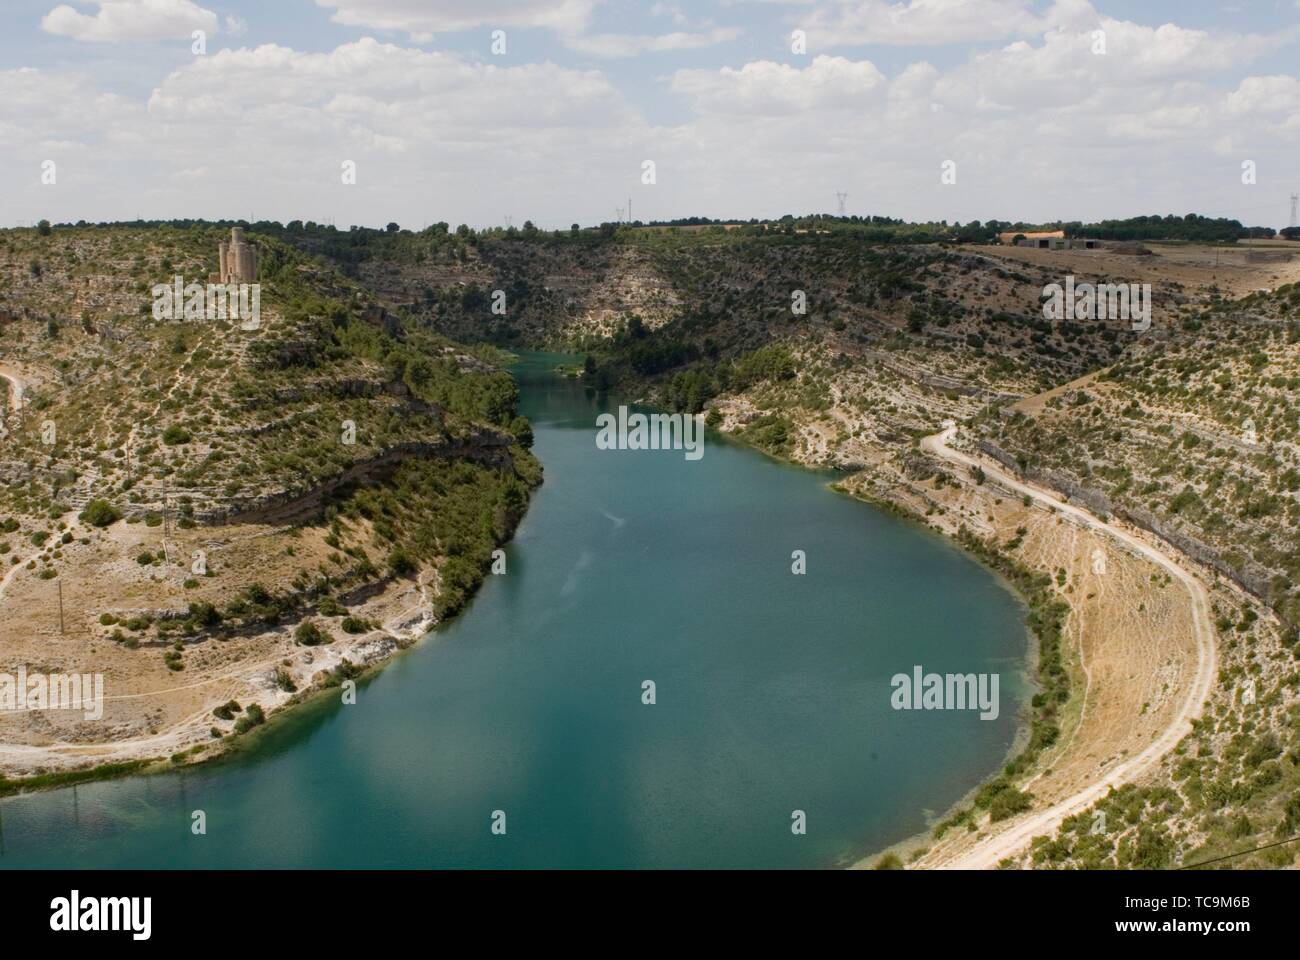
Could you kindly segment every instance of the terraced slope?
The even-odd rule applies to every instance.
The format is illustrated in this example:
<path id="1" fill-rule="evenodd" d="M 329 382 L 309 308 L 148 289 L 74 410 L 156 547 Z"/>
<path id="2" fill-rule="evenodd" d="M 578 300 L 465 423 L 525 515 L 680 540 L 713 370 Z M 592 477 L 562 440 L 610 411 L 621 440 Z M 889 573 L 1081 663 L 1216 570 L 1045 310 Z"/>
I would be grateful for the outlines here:
<path id="1" fill-rule="evenodd" d="M 504 272 L 432 277 L 432 310 L 406 288 L 420 270 L 376 248 L 359 273 L 384 277 L 389 306 L 431 326 L 478 332 L 481 338 L 575 347 L 590 354 L 582 374 L 597 389 L 613 386 L 679 410 L 704 411 L 712 424 L 781 457 L 851 470 L 845 490 L 909 513 L 967 545 L 1020 585 L 1045 654 L 1027 752 L 901 854 L 919 865 L 1166 867 L 1234 853 L 1228 865 L 1275 866 L 1294 862 L 1294 846 L 1267 846 L 1300 830 L 1300 672 L 1296 667 L 1295 522 L 1300 513 L 1295 446 L 1300 264 L 1250 262 L 1240 249 L 1151 244 L 1148 251 L 1035 251 L 982 246 L 888 245 L 842 235 L 731 236 L 706 233 L 617 238 L 639 265 L 672 290 L 661 302 L 677 305 L 644 317 L 625 299 L 621 323 L 584 324 L 580 313 L 519 325 L 491 317 L 468 290 L 510 281 Z M 483 262 L 510 260 L 535 289 L 565 275 L 572 303 L 616 297 L 596 261 L 614 254 L 568 241 L 491 238 L 479 243 Z M 1151 283 L 1154 305 L 1152 328 L 1137 332 L 1127 320 L 1053 321 L 1042 316 L 1042 288 L 1072 275 L 1079 282 Z M 958 423 L 965 464 L 948 461 L 920 441 Z M 1017 482 L 1069 506 L 1065 512 L 1015 492 Z M 1131 544 L 1140 542 L 1183 572 L 1178 578 Z M 1216 644 L 1207 657 L 1206 602 Z M 396 249 L 420 243 L 418 239 L 386 241 Z M 1208 698 L 1204 681 L 1218 658 Z"/>
<path id="2" fill-rule="evenodd" d="M 118 700 L 105 727 L 62 715 L 5 716 L 0 739 L 20 750 L 0 766 L 19 771 L 129 755 L 131 741 L 196 745 L 230 735 L 236 721 L 209 712 L 233 695 L 271 708 L 411 641 L 429 621 L 455 613 L 486 571 L 491 551 L 511 534 L 540 475 L 527 423 L 515 413 L 516 389 L 491 348 L 467 349 L 401 320 L 337 270 L 267 237 L 250 234 L 261 256 L 261 320 L 155 319 L 153 287 L 175 277 L 206 282 L 223 229 L 198 225 L 190 229 L 64 228 L 0 232 L 0 370 L 8 382 L 0 447 L 0 561 L 6 569 L 0 592 L 0 669 L 41 663 L 47 670 L 103 672 Z M 107 742 L 125 747 L 85 752 L 75 745 Z"/>
<path id="3" fill-rule="evenodd" d="M 1182 320 L 1179 335 L 1162 344 L 1141 345 L 1086 384 L 1069 388 L 1033 410 L 1015 406 L 993 412 L 977 421 L 986 450 L 1028 474 L 1046 476 L 1102 513 L 1117 513 L 1156 533 L 1269 603 L 1288 624 L 1300 623 L 1300 546 L 1300 411 L 1293 402 L 1300 388 L 1300 284 L 1230 302 L 1217 302 Z"/>

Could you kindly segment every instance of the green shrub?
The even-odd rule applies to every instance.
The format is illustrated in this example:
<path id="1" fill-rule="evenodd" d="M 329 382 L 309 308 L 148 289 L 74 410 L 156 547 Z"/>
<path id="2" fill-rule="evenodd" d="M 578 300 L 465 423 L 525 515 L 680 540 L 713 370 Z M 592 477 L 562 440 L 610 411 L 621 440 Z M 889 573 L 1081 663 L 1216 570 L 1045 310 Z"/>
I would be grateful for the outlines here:
<path id="1" fill-rule="evenodd" d="M 1009 786 L 994 798 L 989 808 L 991 822 L 997 822 L 1028 810 L 1032 807 L 1032 795 Z"/>
<path id="2" fill-rule="evenodd" d="M 102 528 L 107 527 L 121 518 L 121 513 L 107 501 L 102 499 L 97 499 L 89 502 L 79 516 L 80 520 L 93 526 Z"/>
<path id="3" fill-rule="evenodd" d="M 192 602 L 188 605 L 189 619 L 195 626 L 208 628 L 218 625 L 223 621 L 221 615 L 214 605 L 208 602 Z"/>
<path id="4" fill-rule="evenodd" d="M 399 547 L 393 549 L 389 554 L 387 561 L 390 572 L 394 577 L 401 577 L 409 575 L 415 572 L 417 568 L 416 563 L 404 549 Z"/>
<path id="5" fill-rule="evenodd" d="M 299 624 L 294 633 L 294 637 L 297 644 L 311 647 L 329 642 L 328 636 L 311 620 L 304 620 Z"/>
<path id="6" fill-rule="evenodd" d="M 255 727 L 265 722 L 265 716 L 261 706 L 255 703 L 249 705 L 244 715 L 235 724 L 233 733 L 242 734 Z"/>
<path id="7" fill-rule="evenodd" d="M 189 443 L 192 437 L 189 431 L 179 424 L 173 424 L 166 429 L 162 435 L 162 442 L 168 446 L 181 445 Z"/>

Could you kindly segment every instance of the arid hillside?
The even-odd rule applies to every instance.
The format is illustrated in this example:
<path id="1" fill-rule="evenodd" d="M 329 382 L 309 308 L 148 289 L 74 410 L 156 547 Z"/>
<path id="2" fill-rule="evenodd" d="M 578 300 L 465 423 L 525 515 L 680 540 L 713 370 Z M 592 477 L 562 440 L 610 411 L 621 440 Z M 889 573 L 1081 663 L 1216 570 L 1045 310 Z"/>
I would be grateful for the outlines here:
<path id="1" fill-rule="evenodd" d="M 1119 362 L 1044 399 L 990 411 L 977 422 L 983 450 L 1029 475 L 1050 476 L 1053 487 L 1067 488 L 1102 514 L 1118 513 L 1155 532 L 1271 604 L 1288 623 L 1300 623 L 1300 605 L 1295 582 L 1300 572 L 1300 500 L 1300 412 L 1293 405 L 1300 383 L 1300 285 L 1291 284 L 1268 294 L 1254 293 L 1238 301 L 1217 301 L 1181 319 L 1175 336 L 1160 344 L 1138 344 Z"/>
<path id="2" fill-rule="evenodd" d="M 1052 251 L 973 244 L 889 244 L 841 233 L 761 236 L 719 231 L 652 231 L 607 238 L 375 237 L 350 268 L 390 310 L 471 340 L 569 348 L 588 355 L 582 374 L 592 384 L 706 416 L 710 424 L 782 458 L 852 471 L 840 485 L 855 495 L 906 513 L 956 539 L 1008 577 L 1026 599 L 1041 648 L 1027 737 L 1003 772 L 935 826 L 931 837 L 896 851 L 904 861 L 927 867 L 979 862 L 985 850 L 1006 866 L 1173 866 L 1233 853 L 1232 865 L 1275 866 L 1291 862 L 1290 849 L 1264 846 L 1300 824 L 1300 673 L 1297 669 L 1296 523 L 1300 516 L 1294 394 L 1300 383 L 1300 260 L 1283 247 L 1260 259 L 1247 247 L 1154 243 Z M 1150 324 L 1133 317 L 1045 317 L 1044 291 L 1068 283 L 1150 285 Z M 925 439 L 951 429 L 957 456 L 988 466 L 956 467 Z M 1045 492 L 1047 507 L 1013 487 L 1016 482 Z M 506 290 L 505 313 L 490 312 L 495 290 Z M 993 483 L 995 468 L 1019 480 Z M 656 291 L 653 310 L 639 294 Z"/>
<path id="3" fill-rule="evenodd" d="M 26 773 L 105 759 L 163 754 L 231 734 L 239 718 L 210 713 L 231 698 L 271 708 L 408 644 L 428 623 L 456 612 L 486 571 L 492 549 L 508 538 L 540 476 L 527 423 L 515 413 L 516 389 L 491 348 L 465 350 L 423 328 L 410 328 L 337 270 L 267 237 L 249 234 L 260 255 L 260 316 L 222 319 L 199 310 L 157 317 L 155 285 L 206 283 L 226 228 L 62 228 L 0 232 L 0 374 L 6 381 L 0 443 L 0 668 L 103 673 L 109 705 L 102 724 L 59 711 L 4 716 L 0 771 Z"/>

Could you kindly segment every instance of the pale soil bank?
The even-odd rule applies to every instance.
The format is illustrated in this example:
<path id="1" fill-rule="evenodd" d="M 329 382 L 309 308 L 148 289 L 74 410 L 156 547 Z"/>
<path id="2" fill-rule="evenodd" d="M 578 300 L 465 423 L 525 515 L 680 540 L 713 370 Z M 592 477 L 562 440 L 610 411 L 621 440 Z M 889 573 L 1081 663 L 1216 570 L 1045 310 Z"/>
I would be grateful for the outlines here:
<path id="1" fill-rule="evenodd" d="M 423 636 L 431 625 L 429 596 L 437 587 L 426 578 L 390 580 L 377 593 L 361 595 L 349 605 L 351 615 L 378 625 L 359 634 L 344 633 L 339 618 L 313 617 L 332 642 L 311 647 L 294 644 L 295 622 L 227 638 L 186 642 L 182 671 L 170 670 L 162 656 L 170 646 L 148 641 L 133 649 L 108 638 L 113 627 L 100 624 L 100 616 L 166 615 L 185 611 L 190 602 L 216 599 L 243 585 L 276 580 L 305 562 L 324 562 L 330 553 L 322 529 L 247 525 L 172 530 L 120 522 L 104 531 L 73 524 L 73 541 L 63 546 L 58 578 L 41 580 L 21 553 L 0 582 L 0 671 L 14 676 L 21 665 L 30 673 L 99 673 L 105 678 L 103 719 L 89 721 L 81 711 L 41 710 L 0 714 L 0 772 L 10 779 L 130 760 L 163 758 L 204 743 L 203 758 L 217 754 L 223 744 L 210 731 L 230 734 L 234 721 L 217 719 L 212 710 L 232 699 L 244 706 L 257 702 L 268 715 L 295 695 L 277 684 L 277 671 L 301 692 L 345 659 L 361 668 L 379 663 Z M 190 558 L 201 549 L 216 577 L 193 577 Z M 159 564 L 142 565 L 134 559 L 147 550 L 163 558 Z"/>

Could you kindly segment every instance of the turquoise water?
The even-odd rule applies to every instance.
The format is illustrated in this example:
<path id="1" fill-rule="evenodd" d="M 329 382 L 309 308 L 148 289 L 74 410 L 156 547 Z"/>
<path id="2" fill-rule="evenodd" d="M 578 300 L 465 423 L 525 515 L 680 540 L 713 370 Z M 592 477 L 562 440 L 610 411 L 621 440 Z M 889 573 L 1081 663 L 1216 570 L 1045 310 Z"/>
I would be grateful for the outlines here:
<path id="1" fill-rule="evenodd" d="M 999 766 L 1014 737 L 1017 711 L 1029 692 L 1022 675 L 1028 640 L 1019 605 L 989 573 L 935 535 L 828 490 L 827 477 L 780 464 L 710 435 L 703 460 L 687 462 L 681 451 L 600 451 L 595 446 L 597 399 L 551 371 L 563 357 L 531 354 L 518 365 L 523 413 L 532 419 L 546 479 L 508 551 L 508 574 L 489 578 L 469 609 L 360 688 L 357 704 L 321 703 L 276 725 L 250 753 L 218 765 L 13 798 L 0 802 L 0 867 L 832 867 L 911 834 Z M 1002 714 L 992 722 L 963 711 L 891 711 L 889 678 L 915 664 L 940 672 L 1000 673 Z M 791 551 L 807 552 L 807 575 L 791 575 Z M 191 812 L 206 812 L 207 836 L 191 835 Z M 806 812 L 807 834 L 791 833 L 793 810 Z M 489 831 L 495 810 L 506 812 L 506 835 Z M 656 683 L 656 704 L 641 703 L 644 680 Z"/>

